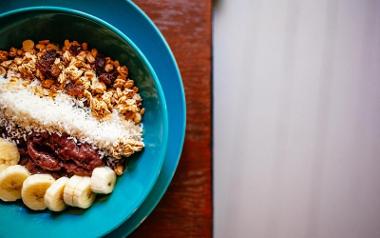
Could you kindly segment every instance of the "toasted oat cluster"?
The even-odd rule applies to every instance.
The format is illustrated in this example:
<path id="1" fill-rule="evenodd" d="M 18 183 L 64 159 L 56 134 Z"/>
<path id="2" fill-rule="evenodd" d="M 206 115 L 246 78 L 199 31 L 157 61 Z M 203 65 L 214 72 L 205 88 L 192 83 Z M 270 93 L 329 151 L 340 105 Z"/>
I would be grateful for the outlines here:
<path id="1" fill-rule="evenodd" d="M 129 78 L 128 68 L 124 65 L 120 65 L 119 61 L 113 60 L 109 57 L 104 57 L 94 48 L 90 49 L 86 42 L 80 43 L 76 41 L 65 40 L 62 47 L 47 40 L 43 40 L 36 43 L 31 40 L 25 40 L 22 44 L 22 49 L 17 49 L 13 47 L 8 51 L 0 51 L 0 77 L 16 79 L 22 78 L 27 83 L 36 80 L 40 81 L 40 85 L 35 87 L 35 93 L 45 96 L 55 96 L 57 92 L 62 91 L 69 95 L 74 97 L 81 101 L 90 108 L 93 115 L 102 120 L 111 117 L 112 112 L 115 108 L 125 119 L 140 123 L 144 110 L 138 88 L 134 85 L 134 81 Z"/>

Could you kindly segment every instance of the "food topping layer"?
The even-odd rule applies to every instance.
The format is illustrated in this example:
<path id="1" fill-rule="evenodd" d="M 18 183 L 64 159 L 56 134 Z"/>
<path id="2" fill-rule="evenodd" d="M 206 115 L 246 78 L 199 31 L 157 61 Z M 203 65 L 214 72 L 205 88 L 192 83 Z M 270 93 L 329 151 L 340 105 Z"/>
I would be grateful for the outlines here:
<path id="1" fill-rule="evenodd" d="M 0 79 L 0 126 L 6 127 L 8 132 L 24 137 L 25 140 L 26 135 L 37 132 L 45 132 L 67 134 L 75 138 L 84 143 L 90 143 L 103 151 L 108 155 L 118 159 L 122 156 L 129 156 L 135 152 L 141 150 L 144 145 L 142 141 L 142 129 L 140 125 L 132 121 L 121 118 L 119 112 L 115 110 L 108 120 L 100 120 L 94 116 L 81 102 L 63 93 L 59 93 L 53 98 L 46 96 L 38 96 L 31 91 L 36 88 L 36 82 L 30 84 L 25 87 L 18 81 L 7 79 Z"/>
<path id="2" fill-rule="evenodd" d="M 0 77 L 11 78 L 21 78 L 30 82 L 37 80 L 41 83 L 41 87 L 35 89 L 41 95 L 48 95 L 53 96 L 58 92 L 62 92 L 81 100 L 90 108 L 94 116 L 101 119 L 110 117 L 116 109 L 125 119 L 140 123 L 144 110 L 142 107 L 142 100 L 139 94 L 139 89 L 134 85 L 134 81 L 129 78 L 129 72 L 126 66 L 120 65 L 119 61 L 103 56 L 95 49 L 89 49 L 88 44 L 65 40 L 62 48 L 46 40 L 41 41 L 37 44 L 30 40 L 23 41 L 22 49 L 11 48 L 9 51 L 0 51 Z"/>

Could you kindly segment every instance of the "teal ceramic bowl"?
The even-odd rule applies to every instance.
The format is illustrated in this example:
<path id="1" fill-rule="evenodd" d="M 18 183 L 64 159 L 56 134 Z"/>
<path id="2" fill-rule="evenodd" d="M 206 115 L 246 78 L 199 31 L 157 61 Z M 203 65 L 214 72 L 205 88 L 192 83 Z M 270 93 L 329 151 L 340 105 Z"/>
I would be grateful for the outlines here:
<path id="1" fill-rule="evenodd" d="M 61 44 L 66 39 L 88 42 L 90 46 L 96 48 L 105 55 L 118 60 L 129 67 L 131 77 L 140 89 L 144 107 L 146 112 L 143 117 L 145 149 L 129 160 L 127 171 L 119 177 L 114 191 L 111 195 L 99 198 L 89 210 L 70 209 L 57 214 L 48 211 L 36 212 L 28 210 L 21 202 L 15 203 L 0 203 L 0 236 L 16 237 L 99 237 L 111 231 L 131 216 L 146 198 L 153 186 L 160 172 L 167 146 L 168 125 L 166 104 L 161 87 L 154 71 L 147 60 L 133 42 L 118 30 L 105 22 L 85 13 L 65 8 L 41 8 L 35 9 L 20 9 L 0 15 L 0 49 L 7 49 L 13 46 L 20 46 L 24 39 L 40 40 L 47 39 Z"/>

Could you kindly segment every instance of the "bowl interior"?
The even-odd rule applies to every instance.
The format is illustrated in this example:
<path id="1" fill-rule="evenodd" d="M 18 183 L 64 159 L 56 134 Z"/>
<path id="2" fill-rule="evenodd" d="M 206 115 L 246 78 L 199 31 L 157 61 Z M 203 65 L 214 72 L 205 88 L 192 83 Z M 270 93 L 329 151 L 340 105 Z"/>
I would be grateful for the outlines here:
<path id="1" fill-rule="evenodd" d="M 6 231 L 16 231 L 16 237 L 35 235 L 65 237 L 81 232 L 82 237 L 93 237 L 102 235 L 110 231 L 130 216 L 138 207 L 148 194 L 159 174 L 166 150 L 167 136 L 167 115 L 165 102 L 160 86 L 152 69 L 141 53 L 128 39 L 115 29 L 103 22 L 90 16 L 73 11 L 60 9 L 62 10 L 38 10 L 22 11 L 6 15 L 0 16 L 0 49 L 8 49 L 13 46 L 20 47 L 23 40 L 30 39 L 35 41 L 47 39 L 60 44 L 66 39 L 88 42 L 90 47 L 96 48 L 105 55 L 118 60 L 129 67 L 130 77 L 140 89 L 145 113 L 143 118 L 145 150 L 133 156 L 128 162 L 127 171 L 118 180 L 114 192 L 109 196 L 99 197 L 93 206 L 87 210 L 69 209 L 59 214 L 55 214 L 48 211 L 38 212 L 33 212 L 24 207 L 21 202 L 15 203 L 8 203 L 0 202 L 0 234 Z"/>

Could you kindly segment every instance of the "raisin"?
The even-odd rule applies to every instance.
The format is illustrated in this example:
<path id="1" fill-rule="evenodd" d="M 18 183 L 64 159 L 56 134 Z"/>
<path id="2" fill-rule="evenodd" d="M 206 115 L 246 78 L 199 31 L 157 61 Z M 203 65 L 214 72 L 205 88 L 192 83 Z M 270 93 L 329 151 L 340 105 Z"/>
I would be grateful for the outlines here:
<path id="1" fill-rule="evenodd" d="M 84 90 L 84 86 L 80 84 L 74 84 L 70 82 L 65 87 L 66 93 L 71 96 L 73 96 L 78 98 L 82 98 L 83 96 Z"/>
<path id="2" fill-rule="evenodd" d="M 50 72 L 53 77 L 56 78 L 60 75 L 61 71 L 61 70 L 58 65 L 54 64 L 51 66 Z"/>
<path id="3" fill-rule="evenodd" d="M 69 48 L 69 52 L 73 55 L 75 56 L 78 55 L 81 50 L 81 49 L 80 45 L 71 45 Z"/>
<path id="4" fill-rule="evenodd" d="M 54 50 L 50 50 L 52 51 L 47 51 L 46 53 L 42 55 L 40 59 L 39 58 L 36 65 L 42 74 L 43 74 L 44 78 L 55 78 L 58 76 L 54 76 L 57 74 L 52 75 L 51 68 L 54 63 L 55 60 L 58 55 L 58 53 Z"/>
<path id="5" fill-rule="evenodd" d="M 116 71 L 114 71 L 112 72 L 107 73 L 105 72 L 100 74 L 99 78 L 99 82 L 100 81 L 104 83 L 108 86 L 111 86 L 117 77 L 117 75 Z"/>
<path id="6" fill-rule="evenodd" d="M 102 57 L 98 57 L 100 56 L 96 57 L 95 62 L 95 69 L 97 74 L 99 75 L 104 71 L 105 63 L 105 59 Z"/>
<path id="7" fill-rule="evenodd" d="M 54 83 L 54 80 L 49 80 L 51 79 L 42 81 L 42 84 L 41 84 L 43 88 L 45 88 L 50 89 Z"/>

